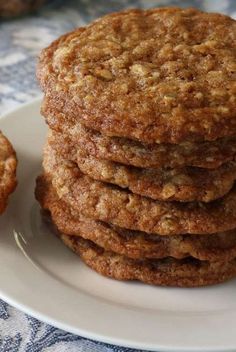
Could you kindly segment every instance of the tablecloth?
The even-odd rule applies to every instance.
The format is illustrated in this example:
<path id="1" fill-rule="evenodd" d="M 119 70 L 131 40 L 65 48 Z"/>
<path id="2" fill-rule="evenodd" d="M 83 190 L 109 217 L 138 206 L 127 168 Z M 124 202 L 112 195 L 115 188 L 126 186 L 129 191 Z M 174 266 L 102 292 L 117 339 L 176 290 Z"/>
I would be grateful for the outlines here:
<path id="1" fill-rule="evenodd" d="M 35 79 L 35 69 L 36 59 L 40 50 L 61 34 L 77 26 L 83 25 L 97 17 L 109 12 L 131 7 L 149 7 L 174 5 L 185 7 L 193 6 L 208 11 L 214 11 L 229 14 L 236 19 L 236 0 L 230 0 L 105 0 L 78 0 L 64 1 L 50 1 L 38 12 L 30 16 L 0 23 L 0 115 L 11 109 L 31 100 L 39 94 L 39 88 Z M 0 300 L 0 352 L 51 352 L 55 351 L 62 352 L 126 352 L 134 350 L 126 348 L 111 346 L 89 340 L 63 331 L 43 323 L 32 317 L 28 316 Z"/>

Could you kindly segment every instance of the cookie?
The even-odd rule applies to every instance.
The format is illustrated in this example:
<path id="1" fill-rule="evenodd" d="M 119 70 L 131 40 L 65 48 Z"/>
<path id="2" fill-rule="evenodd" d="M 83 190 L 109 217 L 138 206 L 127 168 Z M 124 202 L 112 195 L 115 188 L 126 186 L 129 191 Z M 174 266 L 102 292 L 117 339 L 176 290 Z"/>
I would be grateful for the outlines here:
<path id="1" fill-rule="evenodd" d="M 19 16 L 35 10 L 41 7 L 46 1 L 47 0 L 33 0 L 29 1 L 21 0 L 10 0 L 6 1 L 4 0 L 0 0 L 0 17 L 6 18 L 11 17 Z"/>
<path id="2" fill-rule="evenodd" d="M 92 178 L 101 181 L 114 184 L 127 189 L 137 194 L 157 200 L 164 201 L 181 201 L 187 202 L 194 201 L 209 202 L 222 197 L 230 191 L 234 184 L 236 177 L 236 163 L 232 162 L 224 165 L 217 169 L 208 171 L 209 170 L 187 167 L 180 169 L 159 169 L 161 170 L 133 168 L 129 167 L 109 161 L 97 159 L 92 157 L 80 150 L 78 150 L 76 161 L 81 171 Z"/>
<path id="3" fill-rule="evenodd" d="M 128 230 L 103 222 L 94 220 L 87 218 L 80 214 L 74 212 L 66 203 L 59 199 L 49 180 L 44 177 L 38 177 L 35 193 L 37 199 L 44 210 L 49 212 L 52 222 L 61 233 L 71 236 L 80 236 L 85 239 L 90 240 L 99 246 L 107 250 L 135 259 L 172 257 L 180 259 L 190 256 L 194 257 L 200 260 L 215 261 L 228 261 L 236 258 L 236 231 L 222 233 L 202 236 L 198 235 L 170 236 L 149 235 L 143 232 Z"/>
<path id="4" fill-rule="evenodd" d="M 13 192 L 15 188 L 17 183 L 16 178 L 16 171 L 17 163 L 16 154 L 11 144 L 5 136 L 4 136 L 0 130 L 0 214 L 6 209 L 7 203 L 9 195 Z"/>
<path id="5" fill-rule="evenodd" d="M 194 168 L 170 169 L 162 169 L 158 170 L 150 169 L 144 169 L 129 167 L 109 161 L 97 159 L 90 156 L 81 150 L 78 150 L 76 161 L 81 171 L 85 174 L 96 180 L 102 181 L 120 186 L 122 188 L 126 188 L 134 193 L 157 200 L 166 201 L 183 201 L 187 202 L 194 201 L 210 202 L 223 196 L 228 193 L 233 186 L 236 178 L 236 163 L 232 162 L 228 164 L 225 164 L 218 169 L 208 171 L 203 169 Z"/>
<path id="6" fill-rule="evenodd" d="M 127 137 L 149 143 L 178 143 L 188 141 L 214 140 L 223 137 L 236 135 L 236 121 L 235 117 L 236 101 L 235 67 L 236 55 L 235 49 L 236 33 L 236 23 L 234 19 L 224 15 L 212 13 L 205 13 L 196 9 L 183 9 L 171 7 L 143 10 L 129 10 L 119 13 L 109 14 L 86 27 L 77 29 L 59 38 L 41 53 L 37 71 L 37 76 L 51 107 L 64 112 L 69 120 L 80 121 L 86 125 L 107 135 Z"/>
<path id="7" fill-rule="evenodd" d="M 46 121 L 52 130 L 62 133 L 73 141 L 75 147 L 81 148 L 92 156 L 98 158 L 122 163 L 128 165 L 145 168 L 177 168 L 185 166 L 190 166 L 213 169 L 218 167 L 227 162 L 234 160 L 236 155 L 236 138 L 223 138 L 208 142 L 202 142 L 196 143 L 192 142 L 188 142 L 177 144 L 144 144 L 130 139 L 119 137 L 111 137 L 103 135 L 96 131 L 85 127 L 80 122 L 73 123 L 68 120 L 65 115 L 58 112 L 50 110 L 50 115 L 46 115 Z M 45 108 L 42 105 L 42 111 Z"/>
<path id="8" fill-rule="evenodd" d="M 207 234 L 221 232 L 231 230 L 236 227 L 236 186 L 227 195 L 220 199 L 210 203 L 194 202 L 187 203 L 175 202 L 164 202 L 156 201 L 137 195 L 113 185 L 103 183 L 92 179 L 81 172 L 76 164 L 65 159 L 50 146 L 45 147 L 43 164 L 45 172 L 51 177 L 53 186 L 59 196 L 63 200 L 76 211 L 90 218 L 110 223 L 124 228 L 162 235 L 193 234 Z"/>
<path id="9" fill-rule="evenodd" d="M 78 237 L 68 236 L 61 234 L 60 237 L 64 244 L 80 256 L 83 262 L 97 272 L 105 276 L 119 280 L 137 280 L 148 284 L 165 286 L 192 287 L 211 285 L 224 282 L 236 276 L 236 260 L 222 263 L 220 262 L 214 262 L 200 261 L 191 257 L 180 260 L 170 258 L 153 260 L 136 260 L 124 257 L 109 251 L 106 251 L 92 242 Z"/>
<path id="10" fill-rule="evenodd" d="M 87 153 L 82 147 L 76 148 L 71 140 L 58 133 L 50 132 L 48 138 L 48 142 L 67 160 L 75 161 L 83 173 L 94 179 L 117 185 L 122 188 L 126 188 L 134 193 L 157 200 L 196 201 L 210 202 L 227 194 L 233 186 L 236 175 L 236 162 L 231 162 L 223 165 L 217 169 L 211 170 L 189 167 L 178 169 L 146 169 L 127 166 L 114 162 L 95 158 Z"/>

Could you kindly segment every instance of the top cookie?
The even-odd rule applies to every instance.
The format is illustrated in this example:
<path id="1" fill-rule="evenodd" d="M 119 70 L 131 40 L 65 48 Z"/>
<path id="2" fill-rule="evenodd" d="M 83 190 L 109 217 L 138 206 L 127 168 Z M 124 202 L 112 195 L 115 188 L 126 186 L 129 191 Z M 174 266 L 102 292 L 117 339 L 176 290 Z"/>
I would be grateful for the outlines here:
<path id="1" fill-rule="evenodd" d="M 149 143 L 177 143 L 184 141 L 214 140 L 220 137 L 236 135 L 236 84 L 235 80 L 236 64 L 236 21 L 224 15 L 202 12 L 195 9 L 161 8 L 148 10 L 130 10 L 105 16 L 84 28 L 80 28 L 61 37 L 42 52 L 38 67 L 37 76 L 51 106 L 56 108 L 67 114 L 68 119 L 78 119 L 86 125 L 102 132 L 107 135 L 128 137 Z"/>

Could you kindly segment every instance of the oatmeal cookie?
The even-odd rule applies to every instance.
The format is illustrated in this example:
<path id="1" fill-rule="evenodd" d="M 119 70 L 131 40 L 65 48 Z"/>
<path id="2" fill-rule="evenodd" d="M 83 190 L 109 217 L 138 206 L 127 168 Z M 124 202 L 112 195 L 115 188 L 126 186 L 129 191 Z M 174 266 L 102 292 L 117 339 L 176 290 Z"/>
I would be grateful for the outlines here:
<path id="1" fill-rule="evenodd" d="M 16 177 L 16 169 L 17 163 L 16 154 L 12 146 L 6 137 L 5 137 L 0 130 L 0 215 L 4 211 L 7 205 L 8 197 L 14 190 L 17 184 Z"/>
<path id="2" fill-rule="evenodd" d="M 134 193 L 157 200 L 166 201 L 181 201 L 187 202 L 194 201 L 209 202 L 220 198 L 229 192 L 233 186 L 236 178 L 236 162 L 225 164 L 219 168 L 214 170 L 209 170 L 187 167 L 179 169 L 161 169 L 157 170 L 151 169 L 144 169 L 126 166 L 113 162 L 94 158 L 78 149 L 76 162 L 82 172 L 87 175 L 96 180 L 114 184 L 127 189 Z"/>
<path id="3" fill-rule="evenodd" d="M 119 280 L 137 280 L 148 284 L 166 286 L 191 287 L 195 287 L 215 284 L 224 282 L 236 276 L 236 260 L 222 263 L 220 262 L 214 262 L 200 261 L 190 257 L 185 259 L 179 260 L 171 258 L 151 260 L 134 260 L 114 253 L 110 251 L 106 251 L 92 242 L 76 236 L 68 236 L 61 234 L 60 237 L 64 244 L 80 256 L 81 259 L 92 269 L 105 276 Z"/>
<path id="4" fill-rule="evenodd" d="M 176 169 L 146 169 L 133 167 L 110 161 L 95 158 L 87 153 L 82 146 L 76 148 L 71 140 L 58 133 L 50 132 L 48 138 L 48 142 L 62 155 L 64 159 L 76 162 L 82 172 L 87 175 L 96 180 L 102 181 L 120 186 L 121 188 L 125 188 L 137 194 L 157 200 L 168 201 L 172 200 L 181 201 L 198 201 L 209 202 L 223 196 L 228 193 L 233 186 L 236 175 L 236 162 L 229 162 L 216 169 L 211 170 L 191 167 L 184 167 Z"/>
<path id="5" fill-rule="evenodd" d="M 157 201 L 131 193 L 116 186 L 93 180 L 89 177 L 83 174 L 75 163 L 66 160 L 50 146 L 48 144 L 44 152 L 43 166 L 46 174 L 51 177 L 53 186 L 59 196 L 63 200 L 76 211 L 90 218 L 110 223 L 124 228 L 162 235 L 193 234 L 207 234 L 221 232 L 231 230 L 236 227 L 236 186 L 227 195 L 220 199 L 210 203 L 194 202 L 185 203 L 177 202 L 163 202 Z"/>
<path id="6" fill-rule="evenodd" d="M 65 113 L 69 120 L 80 121 L 86 125 L 107 135 L 127 137 L 149 143 L 178 143 L 188 141 L 214 140 L 223 137 L 236 135 L 236 84 L 235 80 L 236 64 L 236 23 L 234 19 L 224 15 L 212 13 L 205 13 L 196 9 L 183 9 L 170 7 L 144 10 L 136 9 L 106 15 L 86 27 L 77 29 L 59 38 L 41 53 L 37 71 L 37 76 L 51 107 Z"/>
<path id="7" fill-rule="evenodd" d="M 44 210 L 49 212 L 52 222 L 61 233 L 71 236 L 79 236 L 92 241 L 99 246 L 107 250 L 135 259 L 173 257 L 177 259 L 181 259 L 190 256 L 194 257 L 200 260 L 215 261 L 229 261 L 236 257 L 236 231 L 234 230 L 228 232 L 202 236 L 198 235 L 170 236 L 165 236 L 151 235 L 144 232 L 128 230 L 103 222 L 94 220 L 87 218 L 80 214 L 74 212 L 66 203 L 59 199 L 49 180 L 45 177 L 38 177 L 35 193 L 37 199 Z"/>
<path id="8" fill-rule="evenodd" d="M 58 112 L 54 114 L 50 110 L 50 115 L 45 118 L 51 129 L 64 134 L 72 140 L 74 145 L 84 149 L 88 153 L 94 157 L 117 162 L 128 165 L 145 168 L 177 168 L 185 166 L 190 166 L 213 169 L 218 167 L 227 162 L 234 160 L 236 155 L 236 138 L 223 138 L 208 142 L 188 142 L 177 144 L 146 144 L 126 138 L 118 137 L 112 137 L 106 136 L 94 130 L 87 128 L 78 122 L 75 123 L 69 122 L 65 115 Z"/>

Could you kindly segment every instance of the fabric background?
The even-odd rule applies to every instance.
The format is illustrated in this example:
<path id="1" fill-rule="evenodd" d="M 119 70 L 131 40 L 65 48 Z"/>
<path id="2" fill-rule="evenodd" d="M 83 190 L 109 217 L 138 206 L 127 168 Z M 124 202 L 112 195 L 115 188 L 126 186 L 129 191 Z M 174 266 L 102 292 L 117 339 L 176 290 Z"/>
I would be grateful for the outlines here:
<path id="1" fill-rule="evenodd" d="M 61 34 L 72 29 L 77 26 L 83 25 L 97 17 L 109 12 L 131 7 L 149 7 L 175 5 L 185 7 L 193 6 L 208 11 L 222 12 L 236 18 L 236 0 L 230 0 L 105 0 L 78 0 L 64 1 L 51 1 L 39 11 L 33 15 L 12 20 L 0 22 L 0 115 L 36 97 L 40 92 L 35 79 L 35 67 L 37 56 L 40 50 Z M 65 332 L 43 323 L 34 318 L 28 316 L 0 300 L 0 352 L 70 352 L 128 352 L 133 350 L 125 348 L 110 346 L 100 343 L 91 341 L 75 335 Z"/>

